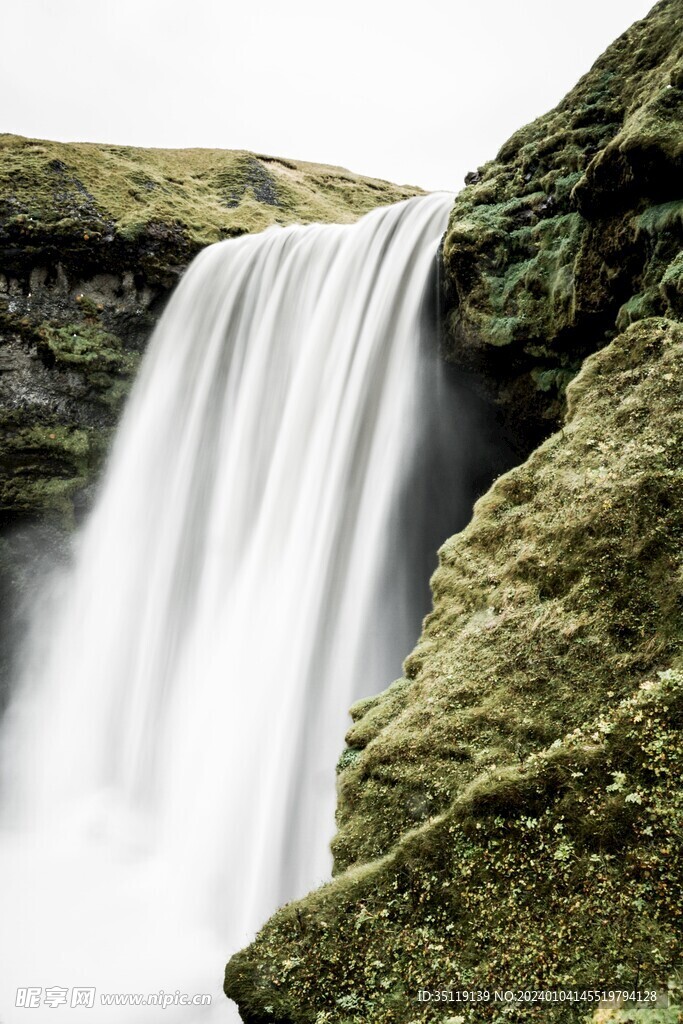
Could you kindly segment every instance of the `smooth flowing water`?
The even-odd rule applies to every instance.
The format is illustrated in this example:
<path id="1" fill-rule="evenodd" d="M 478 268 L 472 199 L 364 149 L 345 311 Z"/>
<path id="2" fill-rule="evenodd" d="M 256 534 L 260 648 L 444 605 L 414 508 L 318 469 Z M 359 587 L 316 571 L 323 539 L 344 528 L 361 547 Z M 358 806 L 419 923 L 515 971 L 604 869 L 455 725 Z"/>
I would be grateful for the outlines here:
<path id="1" fill-rule="evenodd" d="M 277 906 L 329 878 L 336 764 L 353 700 L 388 686 L 417 636 L 435 544 L 433 483 L 446 492 L 438 436 L 449 431 L 451 491 L 457 491 L 458 466 L 452 438 L 452 394 L 443 391 L 430 308 L 434 297 L 435 256 L 453 197 L 437 194 L 375 211 L 355 225 L 278 228 L 209 247 L 193 262 L 173 296 L 153 336 L 113 449 L 98 501 L 78 540 L 72 571 L 53 584 L 47 611 L 38 616 L 2 735 L 3 823 L 0 839 L 0 1018 L 4 1023 L 40 1017 L 131 1022 L 229 1020 L 233 1011 L 220 993 L 223 964 Z M 102 1007 L 100 994 L 150 994 L 159 992 L 213 995 L 213 1007 Z M 71 990 L 96 988 L 95 1007 L 88 1010 L 44 1003 L 46 989 Z M 16 987 L 40 987 L 40 1009 L 14 1008 Z"/>

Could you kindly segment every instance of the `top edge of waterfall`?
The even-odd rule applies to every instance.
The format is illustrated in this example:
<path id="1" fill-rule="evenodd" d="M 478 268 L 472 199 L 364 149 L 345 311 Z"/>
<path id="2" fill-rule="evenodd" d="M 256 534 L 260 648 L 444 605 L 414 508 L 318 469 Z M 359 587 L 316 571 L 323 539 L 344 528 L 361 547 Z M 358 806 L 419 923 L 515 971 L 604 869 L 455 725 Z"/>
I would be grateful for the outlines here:
<path id="1" fill-rule="evenodd" d="M 289 233 L 294 234 L 319 230 L 329 232 L 352 230 L 362 223 L 387 215 L 391 211 L 424 205 L 437 205 L 437 200 L 444 203 L 447 199 L 450 208 L 457 194 L 455 191 L 439 190 L 422 195 L 412 196 L 397 202 L 380 205 L 366 212 L 351 223 L 327 223 L 316 221 L 285 224 L 271 224 L 259 231 L 247 233 L 215 242 L 207 246 L 204 251 L 240 242 L 273 234 Z"/>

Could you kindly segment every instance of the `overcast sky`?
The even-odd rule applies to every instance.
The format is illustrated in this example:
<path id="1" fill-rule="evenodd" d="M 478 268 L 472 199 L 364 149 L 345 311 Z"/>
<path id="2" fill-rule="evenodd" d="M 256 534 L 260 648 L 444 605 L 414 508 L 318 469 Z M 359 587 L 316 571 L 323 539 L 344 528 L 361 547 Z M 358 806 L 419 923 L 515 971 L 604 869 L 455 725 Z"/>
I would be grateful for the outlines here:
<path id="1" fill-rule="evenodd" d="M 0 130 L 49 139 L 126 143 L 141 146 L 238 148 L 346 166 L 358 172 L 431 189 L 459 189 L 465 172 L 493 156 L 505 138 L 524 123 L 555 105 L 612 40 L 653 6 L 649 0 L 572 0 L 571 4 L 542 0 L 350 0 L 330 3 L 308 0 L 85 0 L 15 0 L 2 6 L 3 57 L 0 66 Z"/>

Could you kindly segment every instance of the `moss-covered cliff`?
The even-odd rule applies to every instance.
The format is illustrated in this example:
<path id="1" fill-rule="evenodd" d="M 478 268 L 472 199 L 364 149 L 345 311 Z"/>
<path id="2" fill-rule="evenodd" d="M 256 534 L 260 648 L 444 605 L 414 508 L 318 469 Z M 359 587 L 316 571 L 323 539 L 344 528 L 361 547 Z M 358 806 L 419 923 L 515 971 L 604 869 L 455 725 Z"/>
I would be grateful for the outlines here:
<path id="1" fill-rule="evenodd" d="M 381 1021 L 444 1020 L 443 1007 L 417 1004 L 418 989 L 572 986 L 666 981 L 681 954 L 683 800 L 678 783 L 683 760 L 683 673 L 676 671 L 683 641 L 683 469 L 680 454 L 683 438 L 683 328 L 659 318 L 634 326 L 589 361 L 569 390 L 571 410 L 564 430 L 554 435 L 522 466 L 501 478 L 478 504 L 470 527 L 444 545 L 433 582 L 434 608 L 401 682 L 356 707 L 339 778 L 339 831 L 334 844 L 338 874 L 333 883 L 275 916 L 250 948 L 228 966 L 228 993 L 238 999 L 246 1021 Z M 547 1019 L 548 1008 L 511 1014 L 480 1007 L 466 1021 Z"/>
<path id="2" fill-rule="evenodd" d="M 477 171 L 456 201 L 442 255 L 447 305 L 447 354 L 501 405 L 522 449 L 557 428 L 523 464 L 501 478 L 477 505 L 469 528 L 444 544 L 433 583 L 434 606 L 401 681 L 351 710 L 354 721 L 339 767 L 335 878 L 329 885 L 278 912 L 226 969 L 226 989 L 250 1024 L 465 1022 L 593 1019 L 590 1005 L 525 1006 L 418 1001 L 418 990 L 666 985 L 683 966 L 683 799 L 679 785 L 683 763 L 683 284 L 683 4 L 665 0 L 611 48 L 557 109 L 513 136 L 492 163 Z M 677 1020 L 677 1008 L 643 1017 L 601 1009 L 594 1020 Z"/>
<path id="3" fill-rule="evenodd" d="M 683 314 L 683 263 L 680 256 L 683 234 L 683 7 L 679 0 L 663 0 L 645 20 L 632 26 L 601 58 L 557 108 L 519 131 L 502 147 L 496 159 L 468 175 L 468 186 L 457 196 L 443 250 L 448 355 L 499 401 L 521 438 L 520 448 L 547 435 L 562 414 L 564 389 L 586 355 L 607 343 L 630 323 L 647 316 Z"/>

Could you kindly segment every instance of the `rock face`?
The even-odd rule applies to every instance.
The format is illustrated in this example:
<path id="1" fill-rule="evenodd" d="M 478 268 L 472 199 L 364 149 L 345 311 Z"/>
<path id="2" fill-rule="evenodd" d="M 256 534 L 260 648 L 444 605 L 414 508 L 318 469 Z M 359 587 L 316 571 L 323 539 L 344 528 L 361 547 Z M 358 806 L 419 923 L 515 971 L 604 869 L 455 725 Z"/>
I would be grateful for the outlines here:
<path id="1" fill-rule="evenodd" d="M 339 771 L 335 877 L 330 884 L 278 912 L 227 967 L 225 989 L 249 1024 L 464 1022 L 592 1019 L 590 1005 L 418 1002 L 418 990 L 667 986 L 683 957 L 683 800 L 679 783 L 683 759 L 683 391 L 683 176 L 683 8 L 679 0 L 666 0 L 616 42 L 557 109 L 513 136 L 493 162 L 475 173 L 456 202 L 443 252 L 448 356 L 500 405 L 521 450 L 547 437 L 523 464 L 500 478 L 477 504 L 468 529 L 445 542 L 432 583 L 434 606 L 402 678 L 381 695 L 356 704 Z M 594 1020 L 627 1020 L 602 1009 Z M 677 1009 L 656 1019 L 678 1020 Z"/>
<path id="2" fill-rule="evenodd" d="M 524 452 L 558 425 L 565 389 L 587 354 L 603 346 L 630 323 L 654 314 L 680 316 L 683 309 L 681 241 L 683 237 L 682 172 L 683 168 L 683 10 L 679 0 L 663 0 L 646 19 L 630 28 L 601 58 L 557 108 L 516 133 L 501 149 L 496 159 L 468 176 L 469 185 L 457 197 L 443 251 L 448 357 L 472 373 L 475 381 L 501 404 Z"/>

